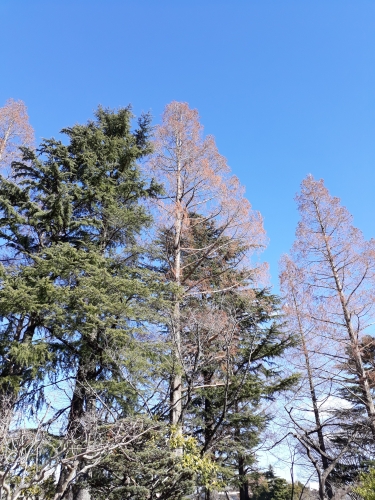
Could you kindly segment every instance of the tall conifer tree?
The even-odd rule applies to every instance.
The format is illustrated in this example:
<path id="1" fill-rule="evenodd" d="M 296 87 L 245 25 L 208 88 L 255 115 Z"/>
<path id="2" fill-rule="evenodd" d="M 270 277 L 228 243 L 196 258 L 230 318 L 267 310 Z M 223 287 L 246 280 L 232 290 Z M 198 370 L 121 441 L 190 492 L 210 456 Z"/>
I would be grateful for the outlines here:
<path id="1" fill-rule="evenodd" d="M 181 316 L 183 302 L 187 296 L 195 293 L 194 289 L 198 284 L 193 277 L 194 272 L 201 265 L 202 261 L 210 257 L 222 246 L 228 246 L 228 238 L 234 237 L 239 241 L 246 241 L 249 252 L 264 247 L 265 235 L 260 214 L 252 210 L 250 204 L 243 194 L 243 189 L 235 176 L 231 176 L 225 158 L 219 154 L 213 136 L 203 137 L 203 129 L 199 121 L 198 112 L 189 108 L 186 103 L 172 102 L 165 109 L 161 125 L 155 130 L 154 154 L 149 164 L 156 177 L 165 187 L 165 195 L 159 205 L 159 229 L 167 231 L 169 239 L 167 251 L 162 257 L 168 268 L 168 278 L 179 287 L 174 296 L 174 310 L 169 323 L 169 331 L 174 348 L 172 354 L 174 369 L 171 379 L 170 395 L 171 401 L 171 423 L 181 431 L 184 393 L 181 370 L 180 355 L 183 339 Z M 204 247 L 195 246 L 191 235 L 195 226 L 212 221 L 218 236 L 212 243 Z M 184 255 L 189 257 L 189 263 L 181 261 Z"/>
<path id="2" fill-rule="evenodd" d="M 98 418 L 112 419 L 143 411 L 140 394 L 147 386 L 146 381 L 157 363 L 158 347 L 142 325 L 155 319 L 165 289 L 157 274 L 148 271 L 141 264 L 137 237 L 151 219 L 140 203 L 140 199 L 155 195 L 158 189 L 155 185 L 147 186 L 141 177 L 137 162 L 151 151 L 149 139 L 150 119 L 147 115 L 140 119 L 136 131 L 131 130 L 131 112 L 128 107 L 115 112 L 99 108 L 94 121 L 62 130 L 68 138 L 67 145 L 54 139 L 44 141 L 36 152 L 24 148 L 22 162 L 13 163 L 14 179 L 0 178 L 1 239 L 4 243 L 2 250 L 1 339 L 2 368 L 0 378 L 3 394 L 13 395 L 29 409 L 44 403 L 44 386 L 52 383 L 55 389 L 68 394 L 68 401 L 64 408 L 57 402 L 56 412 L 65 418 L 65 429 L 78 435 L 85 419 Z M 59 488 L 64 481 L 62 468 Z"/>

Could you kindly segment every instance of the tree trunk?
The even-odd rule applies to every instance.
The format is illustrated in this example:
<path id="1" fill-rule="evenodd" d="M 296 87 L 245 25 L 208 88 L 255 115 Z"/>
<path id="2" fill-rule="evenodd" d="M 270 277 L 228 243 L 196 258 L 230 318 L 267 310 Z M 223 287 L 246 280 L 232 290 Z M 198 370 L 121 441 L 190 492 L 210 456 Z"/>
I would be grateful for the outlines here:
<path id="1" fill-rule="evenodd" d="M 203 450 L 207 451 L 213 436 L 213 426 L 214 424 L 212 414 L 212 405 L 211 401 L 209 397 L 205 397 L 204 400 L 204 440 L 205 438 Z M 208 386 L 211 384 L 213 375 L 213 373 L 203 372 L 204 385 Z"/>
<path id="2" fill-rule="evenodd" d="M 321 423 L 317 397 L 314 384 L 312 371 L 304 333 L 298 312 L 298 321 L 299 331 L 301 339 L 303 352 L 305 360 L 310 392 L 317 432 L 318 437 L 319 447 L 322 452 L 321 457 L 323 469 L 325 471 L 329 468 L 329 463 L 326 456 L 325 457 L 326 449 L 325 442 Z M 333 493 L 331 484 L 325 480 L 325 484 L 320 488 L 319 493 L 321 500 L 323 500 L 325 491 L 329 499 L 332 499 Z M 298 305 L 295 297 L 293 294 L 294 306 L 296 311 L 298 311 Z"/>
<path id="3" fill-rule="evenodd" d="M 240 482 L 240 500 L 250 500 L 249 492 L 249 488 L 248 481 L 246 477 L 245 461 L 245 457 L 241 454 L 240 453 L 238 460 L 238 470 Z"/>
<path id="4" fill-rule="evenodd" d="M 180 372 L 181 344 L 181 317 L 179 291 L 174 298 L 173 325 L 173 336 L 174 350 L 173 354 L 174 362 L 174 372 L 172 376 L 171 387 L 171 414 L 170 418 L 171 424 L 176 430 L 177 435 L 182 435 L 182 378 Z M 177 189 L 175 202 L 176 202 L 174 251 L 174 276 L 175 282 L 179 287 L 181 284 L 181 239 L 183 219 L 183 214 L 181 206 L 182 193 L 181 165 L 178 151 L 179 145 L 179 140 L 177 137 L 176 143 L 178 163 L 177 168 Z M 180 447 L 175 450 L 176 455 L 181 456 L 183 451 Z"/>
<path id="5" fill-rule="evenodd" d="M 346 329 L 348 333 L 359 386 L 361 389 L 363 400 L 370 423 L 371 430 L 375 440 L 375 408 L 366 371 L 364 368 L 359 344 L 358 339 L 354 331 L 351 320 L 350 313 L 348 310 L 346 298 L 343 291 L 343 286 L 342 286 L 329 242 L 329 237 L 326 233 L 321 217 L 319 208 L 315 202 L 315 207 L 318 219 L 324 240 L 327 253 L 328 260 L 333 276 L 337 293 L 338 294 L 344 317 Z"/>
<path id="6" fill-rule="evenodd" d="M 213 427 L 212 412 L 212 407 L 211 400 L 207 397 L 205 397 L 204 400 L 204 446 L 203 450 L 207 450 L 207 449 L 212 438 Z M 212 378 L 212 374 L 207 372 L 203 372 L 204 385 L 210 385 Z M 205 493 L 205 500 L 212 500 L 217 497 L 215 497 L 215 492 L 206 488 Z"/>
<path id="7" fill-rule="evenodd" d="M 325 456 L 326 452 L 326 448 L 325 443 L 320 417 L 317 398 L 313 382 L 309 358 L 308 355 L 304 338 L 302 334 L 302 339 L 303 346 L 306 362 L 310 391 L 314 414 L 315 421 L 317 429 L 318 441 L 320 450 L 324 453 L 321 453 L 321 457 L 323 469 L 325 471 L 329 468 L 329 463 L 327 457 Z M 328 498 L 332 500 L 333 494 L 332 487 L 330 483 L 326 479 L 319 490 L 321 500 L 324 500 L 324 489 L 326 493 Z"/>
<path id="8" fill-rule="evenodd" d="M 84 361 L 80 358 L 76 379 L 76 383 L 72 399 L 70 413 L 69 412 L 67 431 L 78 435 L 83 431 L 80 428 L 82 416 L 89 411 L 95 411 L 95 398 L 87 391 L 87 382 L 95 380 L 96 374 L 94 369 L 85 370 Z M 69 487 L 68 494 L 63 491 L 60 498 L 69 498 L 69 500 L 90 500 L 91 496 L 88 488 L 80 487 L 79 482 Z M 65 468 L 62 468 L 58 484 L 63 484 L 68 472 Z M 79 463 L 77 467 L 78 472 L 84 467 L 85 463 Z M 90 367 L 91 358 L 87 363 Z"/>

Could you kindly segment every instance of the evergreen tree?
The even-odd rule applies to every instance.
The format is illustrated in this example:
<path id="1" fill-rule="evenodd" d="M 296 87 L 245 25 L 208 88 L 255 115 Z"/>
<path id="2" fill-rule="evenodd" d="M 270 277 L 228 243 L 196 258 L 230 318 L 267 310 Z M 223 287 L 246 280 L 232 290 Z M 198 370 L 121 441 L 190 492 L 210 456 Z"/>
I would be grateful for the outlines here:
<path id="1" fill-rule="evenodd" d="M 169 428 L 165 425 L 158 425 L 157 429 L 152 430 L 133 442 L 123 450 L 119 449 L 116 453 L 110 455 L 95 468 L 93 474 L 89 480 L 90 488 L 92 492 L 93 498 L 100 500 L 120 500 L 124 499 L 135 500 L 146 498 L 150 500 L 179 500 L 186 497 L 186 494 L 192 492 L 193 480 L 193 472 L 187 467 L 183 467 L 180 460 L 166 444 Z"/>
<path id="2" fill-rule="evenodd" d="M 374 439 L 370 421 L 367 414 L 366 407 L 362 400 L 360 389 L 353 375 L 355 371 L 355 360 L 351 348 L 347 347 L 347 360 L 341 364 L 341 368 L 346 375 L 347 382 L 338 392 L 340 397 L 345 402 L 342 407 L 331 411 L 332 416 L 340 423 L 333 439 L 334 443 L 339 451 L 345 450 L 339 462 L 335 467 L 332 473 L 333 479 L 338 486 L 343 486 L 356 484 L 361 476 L 368 474 L 375 459 Z M 373 396 L 375 387 L 374 374 L 375 361 L 374 352 L 374 338 L 370 335 L 364 335 L 359 343 L 363 363 L 369 382 L 370 389 Z"/>
<path id="3" fill-rule="evenodd" d="M 95 418 L 109 422 L 146 411 L 144 403 L 151 395 L 147 392 L 157 375 L 162 346 L 152 337 L 147 326 L 157 319 L 157 312 L 163 302 L 165 288 L 160 275 L 147 270 L 142 264 L 142 252 L 136 239 L 151 220 L 140 201 L 157 193 L 160 188 L 152 184 L 148 186 L 142 178 L 137 162 L 150 152 L 149 132 L 151 119 L 146 115 L 140 119 L 136 131 L 131 130 L 131 112 L 128 107 L 115 112 L 98 108 L 95 121 L 62 130 L 69 139 L 66 145 L 54 139 L 44 141 L 38 150 L 23 149 L 23 161 L 13 163 L 14 179 L 0 179 L 1 238 L 3 242 L 2 255 L 0 313 L 2 317 L 0 350 L 1 360 L 0 384 L 3 394 L 9 396 L 26 410 L 36 412 L 45 402 L 45 387 L 52 383 L 55 400 L 58 393 L 68 395 L 68 403 L 62 407 L 61 402 L 55 401 L 55 418 L 60 415 L 65 432 L 80 433 L 85 420 Z M 62 468 L 59 486 L 66 471 Z"/>
<path id="4" fill-rule="evenodd" d="M 197 214 L 190 213 L 189 217 L 192 222 L 188 239 L 182 238 L 181 246 L 198 249 L 211 248 L 217 249 L 201 260 L 199 266 L 195 266 L 195 259 L 187 252 L 182 252 L 181 260 L 183 271 L 181 279 L 183 283 L 193 283 L 193 292 L 182 303 L 180 316 L 182 336 L 180 358 L 183 374 L 182 378 L 185 392 L 182 409 L 186 431 L 197 438 L 201 446 L 201 453 L 208 455 L 221 466 L 223 482 L 232 482 L 241 489 L 241 499 L 249 499 L 247 478 L 255 459 L 253 450 L 259 441 L 260 434 L 270 417 L 261 410 L 263 399 L 272 399 L 274 394 L 289 387 L 295 378 L 285 378 L 277 368 L 277 359 L 291 343 L 292 339 L 283 334 L 277 321 L 279 300 L 264 289 L 258 289 L 254 283 L 254 271 L 243 264 L 247 250 L 246 246 L 231 238 L 224 239 L 213 221 L 205 221 Z M 160 234 L 159 243 L 162 247 L 161 255 L 169 255 L 173 250 L 173 239 L 171 233 L 165 230 Z M 168 273 L 168 259 L 163 268 Z M 220 245 L 215 244 L 220 237 Z M 211 497 L 208 489 L 206 497 Z"/>
<path id="5" fill-rule="evenodd" d="M 291 485 L 289 485 L 285 479 L 276 476 L 271 466 L 268 471 L 264 475 L 261 482 L 259 477 L 257 483 L 253 486 L 252 497 L 255 500 L 289 500 L 291 497 Z"/>

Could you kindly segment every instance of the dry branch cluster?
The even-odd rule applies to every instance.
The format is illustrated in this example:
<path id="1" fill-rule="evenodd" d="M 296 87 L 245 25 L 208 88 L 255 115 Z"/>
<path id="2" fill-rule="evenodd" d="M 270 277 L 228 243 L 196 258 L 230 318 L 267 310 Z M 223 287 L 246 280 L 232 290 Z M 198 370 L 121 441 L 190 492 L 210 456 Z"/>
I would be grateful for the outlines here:
<path id="1" fill-rule="evenodd" d="M 366 241 L 360 231 L 352 225 L 352 217 L 337 198 L 331 197 L 323 183 L 309 176 L 303 181 L 301 192 L 296 198 L 301 217 L 296 234 L 296 240 L 290 256 L 283 257 L 281 268 L 281 282 L 284 298 L 284 307 L 288 327 L 294 331 L 298 339 L 298 346 L 290 355 L 290 363 L 303 375 L 292 399 L 286 407 L 293 434 L 300 444 L 302 452 L 313 466 L 319 481 L 320 498 L 333 498 L 339 487 L 355 483 L 362 468 L 366 470 L 374 456 L 375 434 L 375 416 L 373 384 L 375 340 L 371 333 L 375 315 L 375 244 L 374 240 Z"/>
<path id="2" fill-rule="evenodd" d="M 140 419 L 119 420 L 113 423 L 102 421 L 98 415 L 86 415 L 77 422 L 75 427 L 62 435 L 53 432 L 53 422 L 44 418 L 39 419 L 36 426 L 30 426 L 21 415 L 18 415 L 10 398 L 3 397 L 1 401 L 0 444 L 1 449 L 0 460 L 1 473 L 0 478 L 0 497 L 9 500 L 15 500 L 19 498 L 33 498 L 37 497 L 59 499 L 63 498 L 71 485 L 79 481 L 110 454 L 115 453 L 127 448 L 134 441 L 139 440 L 141 436 L 152 431 L 152 427 L 145 425 L 144 421 Z"/>

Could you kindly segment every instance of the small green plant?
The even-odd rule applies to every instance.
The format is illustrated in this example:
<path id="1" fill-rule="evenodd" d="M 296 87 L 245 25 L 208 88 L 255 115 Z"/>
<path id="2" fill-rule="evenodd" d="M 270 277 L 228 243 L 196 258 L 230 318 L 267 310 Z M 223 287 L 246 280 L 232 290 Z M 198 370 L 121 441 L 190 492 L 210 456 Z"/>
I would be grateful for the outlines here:
<path id="1" fill-rule="evenodd" d="M 375 468 L 370 468 L 368 472 L 360 474 L 360 485 L 353 490 L 361 496 L 362 496 L 364 500 L 375 500 Z"/>
<path id="2" fill-rule="evenodd" d="M 185 436 L 173 428 L 171 434 L 169 442 L 171 449 L 183 448 L 183 454 L 181 464 L 182 468 L 195 474 L 198 478 L 199 483 L 206 488 L 216 490 L 221 488 L 224 486 L 219 477 L 220 476 L 221 468 L 212 458 L 209 454 L 201 454 L 197 440 L 191 436 Z"/>

